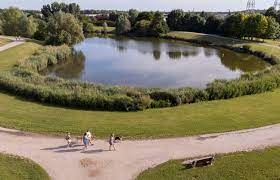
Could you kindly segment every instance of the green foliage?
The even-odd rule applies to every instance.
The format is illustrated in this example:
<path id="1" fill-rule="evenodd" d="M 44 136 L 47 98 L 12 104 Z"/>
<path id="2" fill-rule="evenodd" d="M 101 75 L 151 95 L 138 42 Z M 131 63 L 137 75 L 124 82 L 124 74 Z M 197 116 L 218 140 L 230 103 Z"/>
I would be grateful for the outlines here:
<path id="1" fill-rule="evenodd" d="M 179 9 L 175 10 L 172 10 L 168 15 L 167 19 L 167 23 L 170 29 L 173 30 L 183 30 L 183 21 L 185 14 L 183 10 Z"/>
<path id="2" fill-rule="evenodd" d="M 83 31 L 86 33 L 94 33 L 95 29 L 94 30 L 94 25 L 91 23 L 84 23 L 83 26 Z"/>
<path id="3" fill-rule="evenodd" d="M 47 19 L 48 18 L 60 12 L 69 13 L 77 17 L 80 15 L 80 6 L 78 4 L 74 3 L 67 4 L 63 3 L 53 2 L 52 4 L 48 4 L 43 6 L 41 10 L 42 15 Z"/>
<path id="4" fill-rule="evenodd" d="M 47 23 L 44 21 L 40 19 L 36 19 L 36 23 L 38 24 L 37 29 L 37 30 L 34 35 L 34 38 L 38 40 L 44 41 L 47 40 L 48 36 L 47 29 Z"/>
<path id="5" fill-rule="evenodd" d="M 205 31 L 210 34 L 221 34 L 222 32 L 222 30 L 223 20 L 218 18 L 215 16 L 209 16 L 206 21 L 205 26 Z"/>
<path id="6" fill-rule="evenodd" d="M 1 18 L 3 22 L 2 29 L 3 27 L 3 33 L 6 35 L 11 35 L 16 36 L 20 34 L 19 23 L 20 19 L 23 15 L 22 10 L 21 12 L 18 8 L 14 8 L 12 7 L 8 9 L 5 9 L 1 14 Z"/>
<path id="7" fill-rule="evenodd" d="M 38 72 L 41 71 L 51 65 L 54 65 L 58 63 L 59 62 L 65 61 L 71 58 L 72 52 L 71 48 L 65 45 L 57 47 L 55 47 L 49 46 L 41 48 L 34 53 L 34 55 L 30 56 L 30 57 L 23 61 L 19 62 L 18 66 L 21 67 L 26 68 L 34 72 Z"/>
<path id="8" fill-rule="evenodd" d="M 19 23 L 19 25 L 20 35 L 24 37 L 32 38 L 34 34 L 37 30 L 37 25 L 34 20 L 32 16 L 28 17 L 24 15 L 20 18 Z"/>
<path id="9" fill-rule="evenodd" d="M 50 17 L 48 20 L 48 28 L 47 26 L 49 37 L 47 42 L 50 44 L 55 45 L 59 45 L 63 44 L 72 45 L 81 42 L 84 38 L 83 31 L 81 26 L 77 19 L 71 14 L 67 13 L 65 13 L 59 12 L 61 13 L 56 13 L 55 15 Z"/>
<path id="10" fill-rule="evenodd" d="M 143 11 L 145 12 L 140 12 L 137 17 L 136 20 L 137 21 L 145 20 L 150 21 L 152 21 L 154 17 L 154 12 L 150 11 L 151 12 Z"/>
<path id="11" fill-rule="evenodd" d="M 151 25 L 151 21 L 143 20 L 139 21 L 137 21 L 132 31 L 139 36 L 147 36 L 149 33 L 149 29 Z"/>
<path id="12" fill-rule="evenodd" d="M 131 29 L 131 24 L 127 16 L 123 14 L 122 14 L 118 16 L 116 23 L 116 33 L 119 35 L 125 34 L 129 32 Z"/>
<path id="13" fill-rule="evenodd" d="M 128 11 L 129 19 L 132 25 L 134 25 L 136 22 L 136 20 L 139 14 L 139 11 L 135 9 L 131 9 Z"/>
<path id="14" fill-rule="evenodd" d="M 162 34 L 166 34 L 169 30 L 168 26 L 165 20 L 164 19 L 164 14 L 160 12 L 156 12 L 152 21 L 150 25 L 150 26 L 149 30 L 151 35 L 154 36 L 158 37 Z"/>
<path id="15" fill-rule="evenodd" d="M 2 28 L 3 34 L 7 35 L 16 36 L 33 37 L 34 33 L 36 32 L 37 26 L 32 16 L 27 17 L 22 11 L 16 8 L 10 7 L 12 8 L 6 9 L 1 13 L 2 24 Z"/>
<path id="16" fill-rule="evenodd" d="M 267 30 L 265 34 L 265 38 L 270 39 L 275 39 L 280 38 L 280 26 L 273 17 L 269 17 L 267 18 L 268 24 Z"/>

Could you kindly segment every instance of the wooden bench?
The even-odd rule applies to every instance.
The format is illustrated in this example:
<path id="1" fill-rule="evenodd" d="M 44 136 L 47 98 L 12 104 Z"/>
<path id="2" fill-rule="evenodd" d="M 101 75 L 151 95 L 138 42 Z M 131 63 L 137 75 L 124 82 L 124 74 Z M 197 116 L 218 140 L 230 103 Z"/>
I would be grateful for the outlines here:
<path id="1" fill-rule="evenodd" d="M 214 156 L 206 156 L 208 157 L 196 158 L 198 159 L 187 160 L 182 163 L 182 165 L 183 165 L 187 168 L 203 167 L 205 166 L 212 165 L 212 164 L 214 160 Z"/>

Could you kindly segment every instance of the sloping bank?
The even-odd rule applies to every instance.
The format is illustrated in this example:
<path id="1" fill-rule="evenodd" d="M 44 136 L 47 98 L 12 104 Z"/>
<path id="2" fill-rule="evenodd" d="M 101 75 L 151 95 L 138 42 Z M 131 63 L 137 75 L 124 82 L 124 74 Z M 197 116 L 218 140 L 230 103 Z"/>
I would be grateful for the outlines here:
<path id="1" fill-rule="evenodd" d="M 82 55 L 78 52 L 74 52 L 70 47 L 66 46 L 53 47 L 49 46 L 40 49 L 32 56 L 19 63 L 8 72 L 0 72 L 0 86 L 2 90 L 5 90 L 15 95 L 45 103 L 69 107 L 96 110 L 123 111 L 134 111 L 152 108 L 169 107 L 178 105 L 212 100 L 225 99 L 271 91 L 276 88 L 280 87 L 280 66 L 276 64 L 280 61 L 276 60 L 272 68 L 253 74 L 246 74 L 239 78 L 234 80 L 217 80 L 209 84 L 205 90 L 191 88 L 167 89 L 138 88 L 130 87 L 109 86 L 66 80 L 59 78 L 48 77 L 40 75 L 38 72 L 50 66 L 64 61 L 71 60 L 71 56 Z M 211 37 L 214 41 L 221 42 L 217 38 Z M 233 48 L 237 43 L 232 44 Z M 229 42 L 233 43 L 233 38 Z"/>

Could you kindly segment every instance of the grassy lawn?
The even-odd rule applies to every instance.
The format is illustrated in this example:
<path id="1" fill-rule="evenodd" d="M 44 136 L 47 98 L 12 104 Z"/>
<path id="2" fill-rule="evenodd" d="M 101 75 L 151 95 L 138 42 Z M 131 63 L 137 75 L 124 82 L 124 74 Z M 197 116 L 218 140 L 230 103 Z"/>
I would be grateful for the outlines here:
<path id="1" fill-rule="evenodd" d="M 15 156 L 3 154 L 0 154 L 0 179 L 5 180 L 50 180 L 50 179 L 47 173 L 38 165 L 32 161 L 30 160 Z"/>
<path id="2" fill-rule="evenodd" d="M 243 180 L 276 180 L 280 179 L 280 147 L 275 147 L 264 150 L 249 152 L 245 152 L 220 156 L 217 157 L 213 165 L 208 167 L 192 169 L 185 169 L 181 164 L 183 160 L 173 160 L 158 166 L 155 168 L 147 170 L 140 174 L 137 180 L 149 180 L 153 179 L 162 180 L 171 180 L 169 179 L 178 180 Z"/>
<path id="3" fill-rule="evenodd" d="M 31 42 L 27 42 L 23 44 L 12 48 L 4 51 L 0 53 L 0 71 L 6 70 L 8 69 L 18 62 L 18 61 L 27 57 L 34 53 L 36 49 L 38 49 L 41 45 Z"/>
<path id="4" fill-rule="evenodd" d="M 94 32 L 97 31 L 103 31 L 104 30 L 103 26 L 94 26 Z M 113 33 L 115 31 L 115 27 L 107 27 L 108 34 L 109 33 Z"/>
<path id="5" fill-rule="evenodd" d="M 12 42 L 11 40 L 2 38 L 0 40 L 0 47 L 9 43 Z"/>
<path id="6" fill-rule="evenodd" d="M 111 112 L 91 111 L 77 110 L 48 106 L 36 103 L 25 101 L 9 95 L 4 94 L 0 94 L 0 126 L 41 133 L 50 134 L 59 134 L 69 131 L 76 134 L 80 134 L 89 128 L 100 138 L 107 137 L 109 133 L 114 132 L 128 138 L 153 138 L 174 137 L 219 132 L 230 131 L 240 129 L 258 127 L 271 124 L 280 123 L 279 114 L 280 90 L 273 92 L 256 95 L 242 97 L 229 100 L 213 101 L 162 109 L 152 109 L 139 112 Z"/>

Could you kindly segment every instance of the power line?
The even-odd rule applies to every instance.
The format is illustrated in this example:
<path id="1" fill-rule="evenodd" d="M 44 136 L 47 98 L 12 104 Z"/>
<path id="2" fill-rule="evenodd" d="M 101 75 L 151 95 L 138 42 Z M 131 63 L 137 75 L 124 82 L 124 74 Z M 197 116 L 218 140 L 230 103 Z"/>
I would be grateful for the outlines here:
<path id="1" fill-rule="evenodd" d="M 246 10 L 252 12 L 256 11 L 255 10 L 256 5 L 255 0 L 248 0 L 247 3 L 247 5 Z"/>

